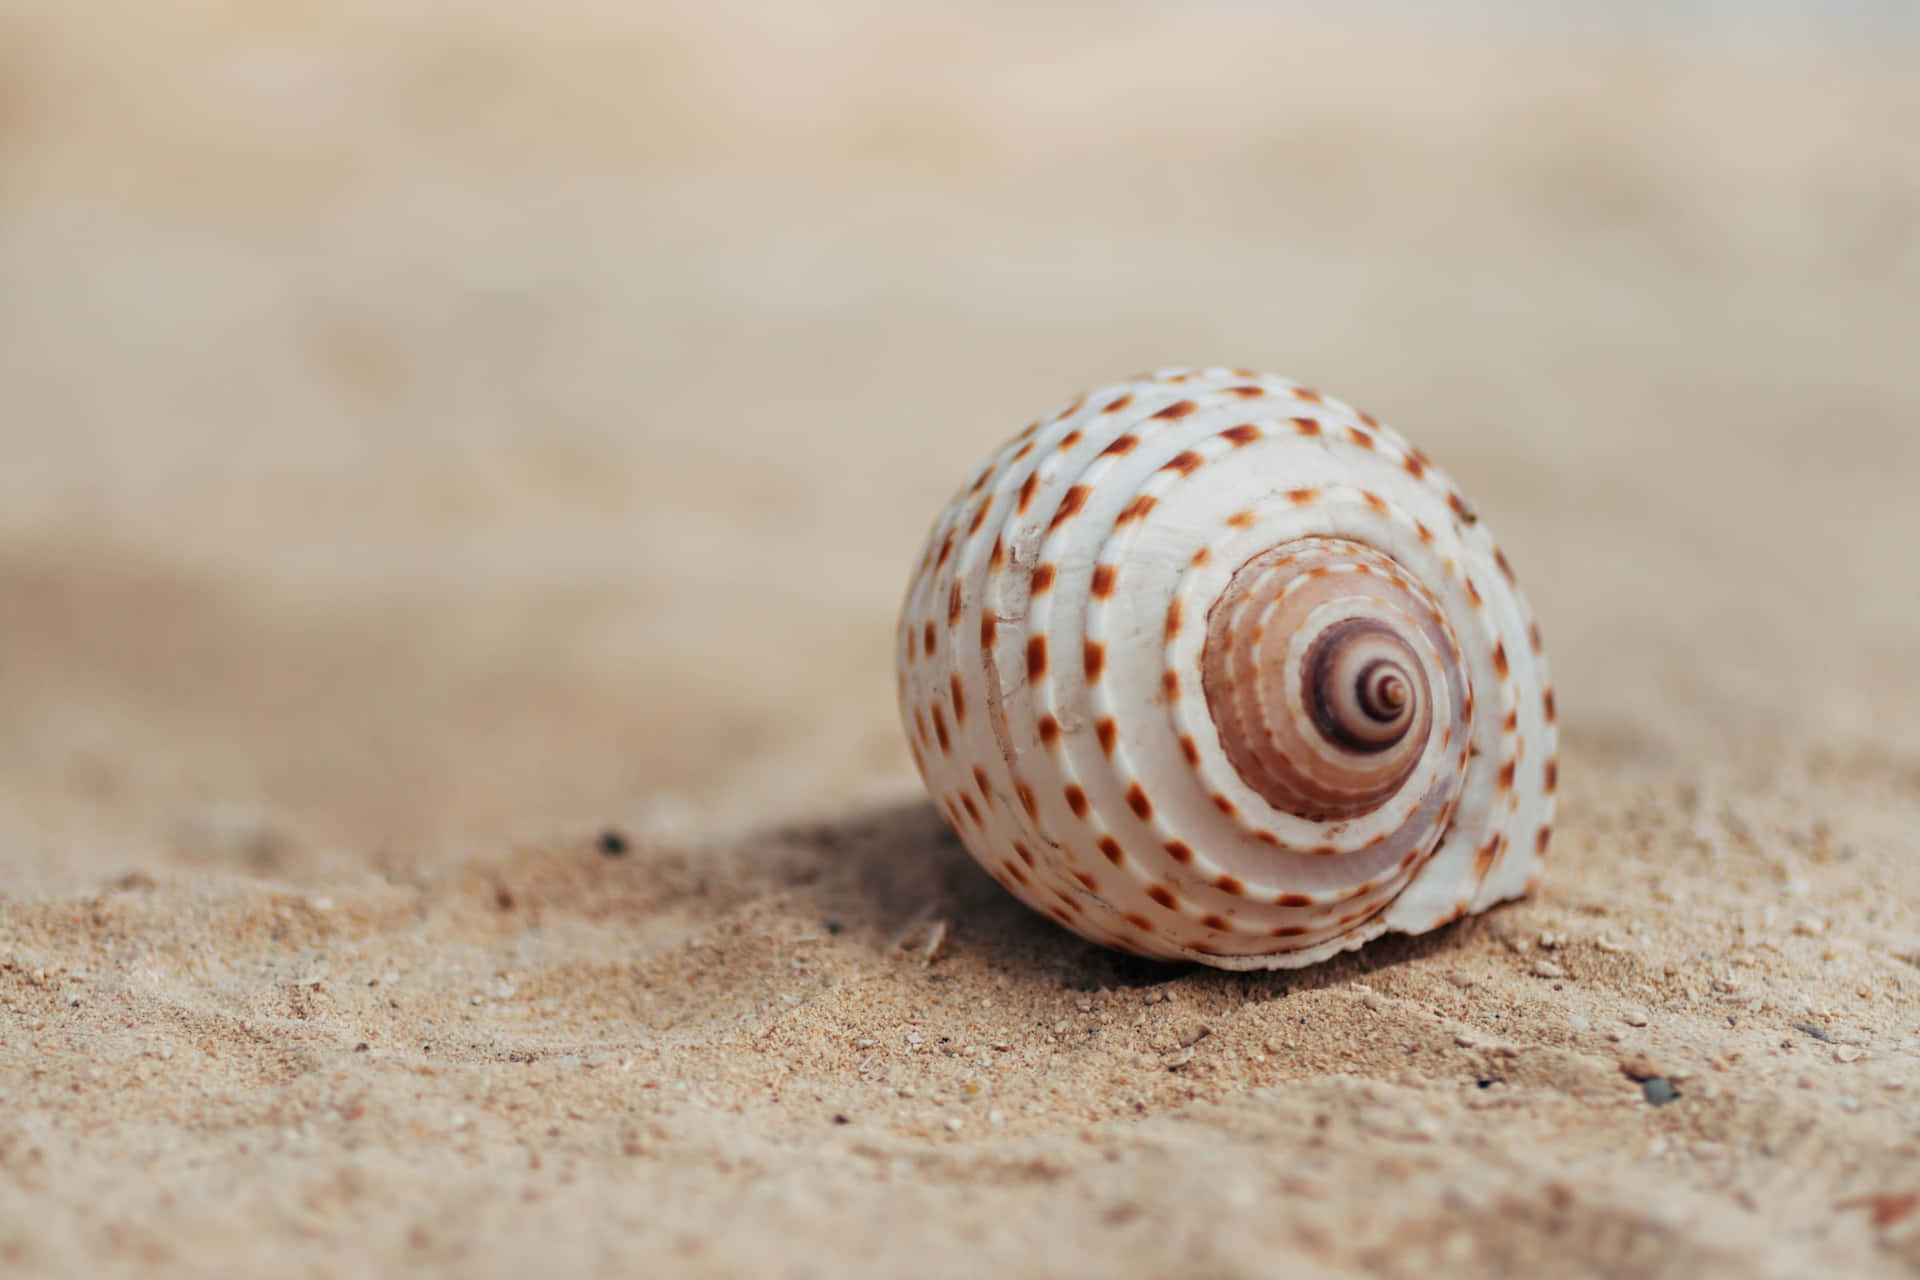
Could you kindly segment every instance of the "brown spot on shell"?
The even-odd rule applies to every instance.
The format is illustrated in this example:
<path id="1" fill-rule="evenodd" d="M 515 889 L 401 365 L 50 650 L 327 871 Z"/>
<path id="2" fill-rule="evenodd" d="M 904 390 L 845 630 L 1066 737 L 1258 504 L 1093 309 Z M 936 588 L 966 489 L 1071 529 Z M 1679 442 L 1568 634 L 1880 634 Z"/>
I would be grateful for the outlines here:
<path id="1" fill-rule="evenodd" d="M 1450 506 L 1456 515 L 1463 523 L 1473 524 L 1477 522 L 1477 515 L 1457 491 L 1449 491 L 1448 500 Z"/>
<path id="2" fill-rule="evenodd" d="M 1298 488 L 1286 491 L 1284 495 L 1288 501 L 1296 505 L 1304 505 L 1314 502 L 1320 497 L 1321 489 L 1308 487 L 1310 488 Z"/>
<path id="3" fill-rule="evenodd" d="M 1170 840 L 1163 845 L 1164 851 L 1177 863 L 1183 865 L 1191 864 L 1195 856 L 1191 847 L 1179 840 Z"/>
<path id="4" fill-rule="evenodd" d="M 997 573 L 1002 569 L 1005 561 L 1005 550 L 1003 538 L 996 537 L 990 556 L 989 567 L 991 571 Z"/>
<path id="5" fill-rule="evenodd" d="M 1157 932 L 1152 922 L 1143 916 L 1129 912 L 1122 917 L 1125 922 L 1140 931 L 1150 933 Z"/>
<path id="6" fill-rule="evenodd" d="M 968 536 L 970 537 L 977 533 L 984 523 L 987 514 L 992 502 L 983 502 L 977 507 L 968 529 Z"/>
<path id="7" fill-rule="evenodd" d="M 1050 589 L 1054 583 L 1057 571 L 1055 565 L 1049 562 L 1037 565 L 1033 572 L 1031 580 L 1031 594 L 1038 595 Z"/>
<path id="8" fill-rule="evenodd" d="M 1204 927 L 1219 932 L 1231 932 L 1231 924 L 1221 916 L 1209 914 L 1201 918 L 1201 923 Z"/>
<path id="9" fill-rule="evenodd" d="M 974 766 L 971 771 L 975 786 L 983 801 L 990 801 L 989 780 L 983 769 L 978 766 Z"/>
<path id="10" fill-rule="evenodd" d="M 1321 434 L 1323 425 L 1316 419 L 1304 417 L 1296 417 L 1291 420 L 1296 432 L 1302 435 L 1315 436 Z"/>
<path id="11" fill-rule="evenodd" d="M 1030 819 L 1037 819 L 1037 803 L 1032 789 L 1023 781 L 1016 781 L 1016 794 L 1023 810 Z"/>
<path id="12" fill-rule="evenodd" d="M 934 567 L 937 570 L 944 567 L 951 556 L 953 548 L 954 536 L 950 530 L 943 539 Z"/>
<path id="13" fill-rule="evenodd" d="M 1255 385 L 1240 385 L 1226 388 L 1225 392 L 1243 399 L 1259 398 L 1267 394 L 1263 387 Z M 1235 371 L 1238 376 L 1258 376 L 1242 371 Z"/>
<path id="14" fill-rule="evenodd" d="M 1242 447 L 1262 438 L 1263 433 L 1257 425 L 1251 423 L 1235 425 L 1221 432 L 1221 437 L 1227 439 L 1236 447 Z"/>
<path id="15" fill-rule="evenodd" d="M 1548 827 L 1542 826 L 1536 831 L 1535 844 L 1536 854 L 1542 856 L 1546 853 L 1552 833 Z"/>
<path id="16" fill-rule="evenodd" d="M 1040 741 L 1050 750 L 1057 745 L 1061 732 L 1059 724 L 1056 718 L 1049 713 L 1041 717 L 1037 723 L 1037 730 Z"/>
<path id="17" fill-rule="evenodd" d="M 1529 633 L 1530 645 L 1534 653 L 1540 653 L 1543 649 L 1543 643 L 1540 629 L 1536 621 L 1529 624 Z"/>
<path id="18" fill-rule="evenodd" d="M 1076 484 L 1068 489 L 1048 526 L 1049 533 L 1081 511 L 1091 493 L 1090 487 L 1083 484 Z"/>
<path id="19" fill-rule="evenodd" d="M 1312 931 L 1307 927 L 1294 925 L 1276 926 L 1269 931 L 1269 936 L 1283 938 L 1304 936 Z"/>
<path id="20" fill-rule="evenodd" d="M 1163 693 L 1169 701 L 1178 699 L 1180 692 L 1180 681 L 1178 675 L 1172 668 L 1163 671 L 1162 682 Z"/>
<path id="21" fill-rule="evenodd" d="M 1067 784 L 1064 789 L 1063 794 L 1069 808 L 1076 817 L 1084 818 L 1088 810 L 1088 802 L 1085 793 L 1077 784 Z"/>
<path id="22" fill-rule="evenodd" d="M 1154 419 L 1176 420 L 1184 418 L 1194 412 L 1197 407 L 1195 401 L 1184 399 L 1167 406 L 1153 414 Z"/>
<path id="23" fill-rule="evenodd" d="M 1153 807 L 1149 798 L 1139 783 L 1135 781 L 1129 787 L 1127 794 L 1127 801 L 1134 814 L 1143 821 L 1151 820 Z"/>
<path id="24" fill-rule="evenodd" d="M 1117 574 L 1117 568 L 1111 564 L 1097 564 L 1094 569 L 1090 585 L 1090 592 L 1095 599 L 1105 599 L 1112 595 Z"/>
<path id="25" fill-rule="evenodd" d="M 1348 427 L 1345 434 L 1351 444 L 1369 450 L 1374 449 L 1376 443 L 1374 438 L 1368 431 L 1355 427 Z"/>
<path id="26" fill-rule="evenodd" d="M 947 615 L 948 624 L 952 625 L 958 622 L 962 609 L 962 594 L 960 582 L 956 579 L 950 586 Z"/>
<path id="27" fill-rule="evenodd" d="M 1106 657 L 1105 645 L 1091 640 L 1085 642 L 1083 650 L 1083 661 L 1086 679 L 1089 684 L 1097 683 L 1103 673 Z"/>
<path id="28" fill-rule="evenodd" d="M 1146 891 L 1149 897 L 1162 907 L 1170 911 L 1177 911 L 1179 907 L 1179 900 L 1171 890 L 1159 884 L 1153 884 L 1148 887 Z"/>
<path id="29" fill-rule="evenodd" d="M 1499 853 L 1503 838 L 1496 835 L 1485 842 L 1476 852 L 1471 872 L 1471 878 L 1477 883 L 1484 881 Z"/>
<path id="30" fill-rule="evenodd" d="M 1426 471 L 1426 462 L 1415 452 L 1409 452 L 1402 460 L 1403 468 L 1416 478 L 1423 478 Z"/>
<path id="31" fill-rule="evenodd" d="M 1217 792 L 1211 795 L 1212 802 L 1218 811 L 1230 818 L 1236 816 L 1237 809 L 1233 802 L 1225 795 Z"/>
<path id="32" fill-rule="evenodd" d="M 1557 791 L 1558 770 L 1557 765 L 1557 756 L 1549 759 L 1545 767 L 1544 776 L 1544 790 L 1550 794 Z"/>
<path id="33" fill-rule="evenodd" d="M 1101 414 L 1111 414 L 1124 409 L 1132 403 L 1133 397 L 1131 393 L 1124 393 L 1108 403 L 1101 410 Z"/>
<path id="34" fill-rule="evenodd" d="M 936 702 L 931 709 L 931 714 L 939 747 L 944 754 L 950 750 L 950 738 L 944 715 L 940 706 Z"/>
<path id="35" fill-rule="evenodd" d="M 930 659 L 934 656 L 937 648 L 937 634 L 935 622 L 929 620 L 924 625 L 923 642 L 926 655 Z"/>
<path id="36" fill-rule="evenodd" d="M 1028 510 L 1039 483 L 1038 470 L 1029 473 L 1019 489 L 1016 500 L 1016 510 L 1018 514 L 1024 515 Z"/>
<path id="37" fill-rule="evenodd" d="M 1110 756 L 1117 738 L 1117 726 L 1115 720 L 1111 717 L 1104 717 L 1096 725 L 1096 735 L 1103 754 Z"/>
<path id="38" fill-rule="evenodd" d="M 1033 452 L 1035 444 L 1032 440 L 1026 440 L 1011 457 L 1010 464 L 1017 463 L 1023 460 Z"/>
<path id="39" fill-rule="evenodd" d="M 1503 763 L 1499 770 L 1497 780 L 1500 790 L 1504 792 L 1512 789 L 1516 768 L 1516 761 L 1510 758 Z"/>
<path id="40" fill-rule="evenodd" d="M 1074 879 L 1086 890 L 1091 893 L 1098 892 L 1098 881 L 1092 874 L 1076 871 L 1072 873 Z"/>
<path id="41" fill-rule="evenodd" d="M 1503 641 L 1497 641 L 1492 655 L 1495 668 L 1498 674 L 1503 678 L 1507 676 L 1510 668 L 1508 656 L 1505 650 Z"/>
<path id="42" fill-rule="evenodd" d="M 1190 766 L 1197 766 L 1200 762 L 1200 755 L 1197 745 L 1190 735 L 1181 735 L 1180 742 L 1183 755 Z"/>
<path id="43" fill-rule="evenodd" d="M 1250 510 L 1240 510 L 1226 517 L 1225 523 L 1233 528 L 1245 529 L 1251 527 L 1255 519 L 1254 513 Z"/>
<path id="44" fill-rule="evenodd" d="M 1318 391 L 1305 387 L 1295 387 L 1292 394 L 1298 399 L 1312 403 L 1321 403 L 1324 398 Z"/>
<path id="45" fill-rule="evenodd" d="M 1470 576 L 1464 576 L 1463 581 L 1471 602 L 1475 608 L 1483 608 L 1484 602 L 1481 593 Z"/>
<path id="46" fill-rule="evenodd" d="M 1506 577 L 1510 584 L 1517 584 L 1514 572 L 1507 558 L 1502 550 L 1496 546 L 1493 553 L 1496 564 L 1502 574 Z"/>
<path id="47" fill-rule="evenodd" d="M 1166 640 L 1171 641 L 1179 632 L 1182 619 L 1182 605 L 1180 599 L 1176 598 L 1169 603 L 1166 615 L 1164 634 Z"/>
<path id="48" fill-rule="evenodd" d="M 1214 879 L 1212 883 L 1215 888 L 1231 896 L 1244 896 L 1246 892 L 1245 884 L 1237 878 L 1230 875 L 1222 875 Z"/>
<path id="49" fill-rule="evenodd" d="M 1545 718 L 1548 723 L 1554 723 L 1556 719 L 1556 707 L 1554 691 L 1549 686 L 1542 695 Z"/>
<path id="50" fill-rule="evenodd" d="M 980 813 L 971 796 L 962 795 L 959 802 L 975 825 L 981 825 Z"/>
<path id="51" fill-rule="evenodd" d="M 1190 474 L 1204 464 L 1204 460 L 1201 455 L 1191 450 L 1186 450 L 1176 455 L 1163 465 L 1162 469 L 1177 471 L 1183 474 Z"/>
<path id="52" fill-rule="evenodd" d="M 960 677 L 956 674 L 950 677 L 950 697 L 954 711 L 956 725 L 964 725 L 966 714 L 966 700 Z"/>
<path id="53" fill-rule="evenodd" d="M 1314 906 L 1314 899 L 1309 896 L 1296 893 L 1283 893 L 1276 896 L 1273 901 L 1273 905 L 1286 908 L 1302 908 Z"/>
<path id="54" fill-rule="evenodd" d="M 1202 546 L 1194 552 L 1190 558 L 1189 565 L 1192 569 L 1203 566 L 1211 560 L 1211 552 L 1208 547 Z"/>
<path id="55" fill-rule="evenodd" d="M 1434 543 L 1435 535 L 1431 528 L 1416 519 L 1415 524 L 1416 533 L 1422 543 L 1430 546 Z"/>
<path id="56" fill-rule="evenodd" d="M 1259 829 L 1254 832 L 1255 839 L 1261 843 L 1273 847 L 1280 847 L 1282 842 L 1277 834 L 1265 829 Z"/>
<path id="57" fill-rule="evenodd" d="M 1510 733 L 1516 732 L 1518 727 L 1518 707 L 1509 709 L 1503 723 L 1503 732 Z"/>
<path id="58" fill-rule="evenodd" d="M 1027 640 L 1026 663 L 1029 681 L 1037 680 L 1045 674 L 1048 664 L 1047 644 L 1044 635 L 1033 635 Z"/>
<path id="59" fill-rule="evenodd" d="M 1023 887 L 1030 887 L 1031 883 L 1030 879 L 1018 863 L 1011 861 L 1005 861 L 1003 866 L 1008 875 Z"/>
<path id="60" fill-rule="evenodd" d="M 1359 495 L 1364 503 L 1377 514 L 1384 516 L 1388 514 L 1389 510 L 1388 504 L 1380 495 L 1367 491 L 1362 491 Z"/>
<path id="61" fill-rule="evenodd" d="M 1121 511 L 1115 519 L 1115 525 L 1119 526 L 1144 517 L 1156 506 L 1157 500 L 1153 495 L 1141 494 L 1133 498 Z"/>
<path id="62" fill-rule="evenodd" d="M 1112 865 L 1119 866 L 1124 860 L 1124 852 L 1118 842 L 1110 836 L 1103 836 L 1097 841 L 1097 846 L 1101 853 Z"/>
<path id="63" fill-rule="evenodd" d="M 996 614 L 991 611 L 982 613 L 979 636 L 981 649 L 991 649 L 996 641 L 998 619 Z"/>

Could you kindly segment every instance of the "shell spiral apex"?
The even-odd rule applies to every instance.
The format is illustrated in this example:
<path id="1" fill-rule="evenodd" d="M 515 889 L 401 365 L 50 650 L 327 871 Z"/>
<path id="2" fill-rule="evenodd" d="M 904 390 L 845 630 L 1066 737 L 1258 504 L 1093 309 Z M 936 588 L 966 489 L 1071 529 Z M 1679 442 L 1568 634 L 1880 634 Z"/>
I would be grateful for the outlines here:
<path id="1" fill-rule="evenodd" d="M 935 803 L 976 860 L 1025 903 L 1091 940 L 1136 953 L 1238 969 L 1306 966 L 1390 930 L 1416 934 L 1529 891 L 1550 839 L 1557 774 L 1554 704 L 1538 633 L 1508 562 L 1464 498 L 1424 455 L 1362 412 L 1283 379 L 1219 369 L 1164 372 L 1087 395 L 1011 440 L 939 516 L 912 579 L 897 634 L 899 698 L 911 751 Z"/>

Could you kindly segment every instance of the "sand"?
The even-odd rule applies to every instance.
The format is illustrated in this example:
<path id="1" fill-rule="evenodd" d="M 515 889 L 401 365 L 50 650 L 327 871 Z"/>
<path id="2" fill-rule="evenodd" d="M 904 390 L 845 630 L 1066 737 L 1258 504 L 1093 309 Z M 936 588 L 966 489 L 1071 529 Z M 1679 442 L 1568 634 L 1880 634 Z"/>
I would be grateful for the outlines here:
<path id="1" fill-rule="evenodd" d="M 1920 74 L 1901 50 L 1609 43 L 1384 23 L 1342 26 L 1240 8 L 631 7 L 572 0 L 548 6 L 71 5 L 0 19 L 0 1269 L 42 1274 L 1309 1275 L 1393 1274 L 1895 1275 L 1920 1265 L 1920 581 L 1920 432 Z M 926 523 L 992 444 L 1080 391 L 1150 366 L 1214 362 L 1271 368 L 1360 403 L 1438 457 L 1497 528 L 1541 616 L 1563 709 L 1562 815 L 1545 887 L 1525 903 L 1293 974 L 1229 975 L 1106 954 L 1027 913 L 975 868 L 920 795 L 891 706 L 890 621 Z"/>

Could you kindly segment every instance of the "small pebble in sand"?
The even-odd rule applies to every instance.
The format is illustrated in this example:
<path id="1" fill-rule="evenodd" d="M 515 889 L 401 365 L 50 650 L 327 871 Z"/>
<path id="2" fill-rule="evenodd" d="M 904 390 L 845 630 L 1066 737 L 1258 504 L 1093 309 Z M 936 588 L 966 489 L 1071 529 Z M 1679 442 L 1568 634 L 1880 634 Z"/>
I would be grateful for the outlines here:
<path id="1" fill-rule="evenodd" d="M 1621 1016 L 1623 1022 L 1632 1027 L 1646 1027 L 1649 1021 L 1648 1014 L 1643 1010 L 1630 1008 L 1622 1011 Z"/>
<path id="2" fill-rule="evenodd" d="M 1179 1035 L 1178 1042 L 1181 1047 L 1189 1047 L 1197 1043 L 1212 1033 L 1211 1026 L 1203 1022 L 1196 1021 L 1187 1025 Z"/>
<path id="3" fill-rule="evenodd" d="M 1840 1045 L 1834 1049 L 1834 1060 L 1844 1063 L 1850 1063 L 1858 1061 L 1865 1056 L 1863 1050 L 1857 1046 L 1851 1045 Z"/>
<path id="4" fill-rule="evenodd" d="M 1530 970 L 1535 976 L 1547 979 L 1558 979 L 1566 977 L 1566 972 L 1563 967 L 1554 962 L 1542 959 L 1535 961 Z"/>
<path id="5" fill-rule="evenodd" d="M 607 828 L 598 836 L 597 847 L 602 855 L 611 858 L 617 858 L 629 852 L 630 846 L 628 839 L 621 831 L 613 828 Z"/>
<path id="6" fill-rule="evenodd" d="M 946 1129 L 950 1132 L 957 1132 L 961 1130 L 964 1123 L 961 1117 L 955 1116 L 947 1118 L 944 1123 Z"/>
<path id="7" fill-rule="evenodd" d="M 1642 1081 L 1642 1089 L 1645 1099 L 1654 1106 L 1663 1106 L 1676 1100 L 1681 1096 L 1670 1081 L 1662 1077 L 1653 1077 Z"/>
<path id="8" fill-rule="evenodd" d="M 1576 1032 L 1585 1032 L 1591 1030 L 1591 1023 L 1586 1017 L 1577 1014 L 1569 1015 L 1568 1022 L 1570 1029 Z"/>
<path id="9" fill-rule="evenodd" d="M 1636 1081 L 1645 1081 L 1656 1078 L 1671 1079 L 1681 1078 L 1681 1073 L 1674 1071 L 1664 1062 L 1647 1053 L 1637 1052 L 1621 1057 L 1619 1067 L 1623 1074 Z"/>

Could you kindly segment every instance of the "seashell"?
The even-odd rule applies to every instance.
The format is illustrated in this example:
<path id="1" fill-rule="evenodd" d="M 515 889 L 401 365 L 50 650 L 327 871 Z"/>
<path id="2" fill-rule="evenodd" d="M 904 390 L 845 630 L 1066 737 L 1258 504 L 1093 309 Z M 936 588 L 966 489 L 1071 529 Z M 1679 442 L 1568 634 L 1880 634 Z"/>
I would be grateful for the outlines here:
<path id="1" fill-rule="evenodd" d="M 1537 630 L 1508 562 L 1465 498 L 1423 454 L 1364 413 L 1289 381 L 1235 370 L 1168 371 L 1088 395 L 1012 439 L 949 504 L 932 529 L 901 613 L 897 655 L 900 704 L 915 763 L 941 812 L 976 860 L 1022 901 L 1088 939 L 1142 955 L 1241 969 L 1306 966 L 1390 930 L 1418 934 L 1532 889 L 1548 843 L 1557 777 L 1554 702 Z"/>

